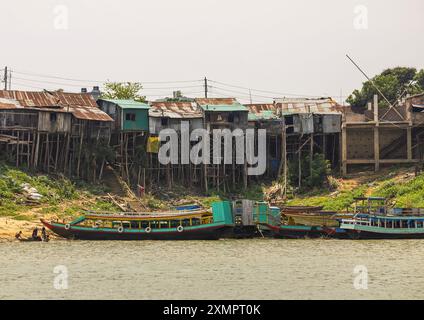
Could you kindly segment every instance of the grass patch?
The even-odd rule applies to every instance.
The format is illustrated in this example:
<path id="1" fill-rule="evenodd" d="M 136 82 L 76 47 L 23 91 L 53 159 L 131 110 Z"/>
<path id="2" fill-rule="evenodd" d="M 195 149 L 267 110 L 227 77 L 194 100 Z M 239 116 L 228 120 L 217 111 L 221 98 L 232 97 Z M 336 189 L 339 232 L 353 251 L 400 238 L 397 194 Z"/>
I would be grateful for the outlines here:
<path id="1" fill-rule="evenodd" d="M 397 207 L 413 207 L 417 208 L 419 207 L 424 208 L 424 175 L 420 175 L 408 181 L 400 182 L 396 181 L 396 179 L 391 179 L 380 184 L 372 194 L 376 196 L 381 196 L 389 199 L 392 204 Z"/>
<path id="2" fill-rule="evenodd" d="M 117 212 L 121 211 L 120 209 L 111 202 L 102 200 L 97 200 L 94 204 L 90 205 L 87 209 L 91 211 L 96 211 L 113 212 Z M 81 208 L 80 211 L 81 213 Z"/>
<path id="3" fill-rule="evenodd" d="M 352 206 L 355 197 L 360 197 L 364 196 L 367 189 L 367 186 L 360 186 L 350 190 L 345 190 L 338 193 L 333 194 L 323 192 L 317 195 L 317 191 L 313 191 L 312 194 L 305 194 L 300 197 L 292 199 L 288 201 L 288 205 L 315 206 L 323 206 L 323 210 L 338 211 L 343 211 Z"/>

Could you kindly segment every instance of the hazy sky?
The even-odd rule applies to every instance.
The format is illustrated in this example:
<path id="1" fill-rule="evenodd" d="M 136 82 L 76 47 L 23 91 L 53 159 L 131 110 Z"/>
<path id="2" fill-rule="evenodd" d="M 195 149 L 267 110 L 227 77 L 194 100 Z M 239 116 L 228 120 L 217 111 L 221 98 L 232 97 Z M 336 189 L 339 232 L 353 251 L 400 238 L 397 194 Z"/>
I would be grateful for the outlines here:
<path id="1" fill-rule="evenodd" d="M 81 86 L 89 87 L 97 83 L 89 81 L 75 81 L 37 76 L 55 76 L 70 79 L 154 82 L 159 81 L 192 80 L 197 82 L 177 83 L 145 83 L 147 98 L 154 99 L 163 94 L 170 94 L 179 87 L 189 95 L 202 95 L 201 79 L 206 76 L 212 80 L 243 87 L 301 95 L 329 95 L 339 99 L 341 90 L 344 96 L 360 86 L 365 79 L 345 57 L 347 52 L 372 76 L 386 68 L 400 65 L 424 68 L 423 14 L 424 0 L 389 1 L 385 0 L 360 1 L 348 0 L 293 1 L 273 0 L 250 1 L 246 0 L 156 0 L 152 1 L 134 0 L 15 0 L 11 1 L 1 0 L 0 32 L 2 42 L 0 53 L 0 70 L 5 66 L 12 68 L 12 89 L 63 88 L 72 91 L 78 91 Z M 211 82 L 211 96 L 234 96 L 246 99 L 250 91 Z M 280 94 L 252 91 L 253 102 L 269 102 Z"/>

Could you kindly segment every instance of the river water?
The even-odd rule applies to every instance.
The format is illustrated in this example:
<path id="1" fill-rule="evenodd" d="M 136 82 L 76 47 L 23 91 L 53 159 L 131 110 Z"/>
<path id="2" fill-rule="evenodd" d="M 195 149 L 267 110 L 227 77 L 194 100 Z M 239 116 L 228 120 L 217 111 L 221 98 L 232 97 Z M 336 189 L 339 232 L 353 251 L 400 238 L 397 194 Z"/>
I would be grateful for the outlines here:
<path id="1" fill-rule="evenodd" d="M 136 242 L 54 241 L 47 243 L 30 243 L 8 242 L 0 243 L 0 299 L 392 299 L 397 298 L 424 299 L 424 253 L 422 247 L 424 242 L 420 240 L 364 241 L 324 240 L 293 240 L 251 239 L 246 240 L 192 241 L 140 241 Z"/>

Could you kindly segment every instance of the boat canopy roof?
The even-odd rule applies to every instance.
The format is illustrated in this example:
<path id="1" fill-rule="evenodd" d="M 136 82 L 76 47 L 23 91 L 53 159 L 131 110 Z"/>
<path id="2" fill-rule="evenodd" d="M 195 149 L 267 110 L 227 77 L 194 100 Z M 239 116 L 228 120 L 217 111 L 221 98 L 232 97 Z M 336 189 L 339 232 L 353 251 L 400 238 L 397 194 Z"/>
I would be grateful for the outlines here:
<path id="1" fill-rule="evenodd" d="M 90 212 L 85 215 L 85 219 L 96 220 L 175 220 L 195 218 L 197 217 L 200 218 L 205 215 L 209 215 L 212 213 L 208 210 L 204 209 L 202 210 L 183 210 L 168 212 L 162 212 L 140 213 L 128 213 L 124 212 L 120 213 L 102 213 Z"/>
<path id="2" fill-rule="evenodd" d="M 424 222 L 424 216 L 403 216 L 385 215 L 381 215 L 363 214 L 359 213 L 354 216 L 357 218 L 368 218 L 374 220 L 378 219 L 385 220 L 417 220 L 421 221 L 422 219 Z"/>

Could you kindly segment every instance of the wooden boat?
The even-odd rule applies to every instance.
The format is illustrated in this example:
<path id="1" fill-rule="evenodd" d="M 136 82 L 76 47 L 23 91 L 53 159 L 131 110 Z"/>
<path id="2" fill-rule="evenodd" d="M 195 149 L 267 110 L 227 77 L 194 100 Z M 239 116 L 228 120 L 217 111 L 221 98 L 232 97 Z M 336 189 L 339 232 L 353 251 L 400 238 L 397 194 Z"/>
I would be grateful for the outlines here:
<path id="1" fill-rule="evenodd" d="M 49 222 L 42 219 L 41 222 L 49 229 L 60 236 L 66 238 L 88 240 L 197 240 L 218 239 L 226 233 L 231 231 L 233 227 L 233 221 L 231 209 L 229 202 L 224 201 L 212 203 L 212 213 L 208 210 L 181 210 L 170 212 L 144 213 L 89 213 L 82 216 L 69 223 Z"/>
<path id="2" fill-rule="evenodd" d="M 323 206 L 282 206 L 281 209 L 281 211 L 283 214 L 288 213 L 305 213 L 321 211 L 323 208 Z"/>
<path id="3" fill-rule="evenodd" d="M 313 226 L 334 227 L 338 227 L 341 219 L 346 218 L 351 218 L 355 214 L 346 214 L 334 212 L 326 211 L 320 211 L 316 213 L 284 213 L 285 218 L 286 217 L 288 225 L 294 225 Z"/>
<path id="4" fill-rule="evenodd" d="M 306 238 L 318 238 L 323 235 L 321 227 L 312 226 L 292 225 L 283 225 L 275 226 L 267 225 L 272 232 L 272 236 L 275 238 L 289 238 L 293 239 Z"/>
<path id="5" fill-rule="evenodd" d="M 351 239 L 420 239 L 424 238 L 424 216 L 398 216 L 384 215 L 362 214 L 357 214 L 353 219 L 344 219 L 341 221 L 340 228 L 342 228 Z M 336 233 L 333 237 L 337 237 Z"/>

